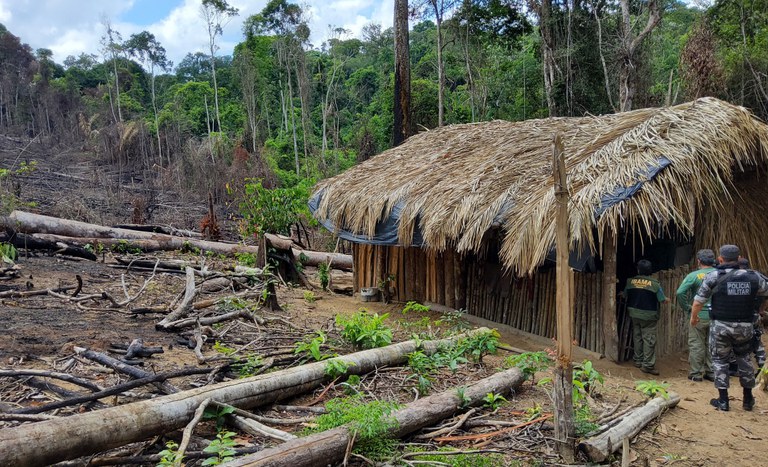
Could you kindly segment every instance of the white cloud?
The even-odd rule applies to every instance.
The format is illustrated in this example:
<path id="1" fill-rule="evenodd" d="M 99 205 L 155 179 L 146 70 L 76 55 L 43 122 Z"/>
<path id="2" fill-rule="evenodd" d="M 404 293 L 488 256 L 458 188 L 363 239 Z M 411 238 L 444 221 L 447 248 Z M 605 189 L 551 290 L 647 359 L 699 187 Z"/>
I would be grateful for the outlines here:
<path id="1" fill-rule="evenodd" d="M 114 29 L 120 32 L 124 39 L 132 34 L 144 30 L 152 32 L 166 49 L 169 58 L 177 64 L 187 53 L 207 50 L 207 33 L 200 15 L 200 0 L 172 0 L 179 4 L 166 17 L 151 24 L 137 24 L 120 21 L 119 18 L 133 7 L 134 0 L 0 0 L 0 21 L 11 31 L 34 49 L 42 47 L 52 49 L 56 62 L 61 62 L 69 55 L 77 55 L 83 52 L 99 54 L 99 39 L 103 35 L 102 16 L 109 18 Z M 381 24 L 385 28 L 392 26 L 393 0 L 310 0 L 306 3 L 301 0 L 292 1 L 303 5 L 310 18 L 311 44 L 319 48 L 328 35 L 328 26 L 342 27 L 351 31 L 351 35 L 359 37 L 363 27 L 372 22 Z M 223 37 L 219 38 L 219 55 L 231 54 L 236 44 L 242 40 L 242 24 L 249 16 L 260 12 L 269 0 L 229 0 L 230 4 L 239 9 L 239 15 L 226 24 Z"/>
<path id="2" fill-rule="evenodd" d="M 5 3 L 7 3 L 3 0 L 0 0 L 0 23 L 5 23 L 11 20 L 12 16 L 11 12 L 8 7 Z"/>

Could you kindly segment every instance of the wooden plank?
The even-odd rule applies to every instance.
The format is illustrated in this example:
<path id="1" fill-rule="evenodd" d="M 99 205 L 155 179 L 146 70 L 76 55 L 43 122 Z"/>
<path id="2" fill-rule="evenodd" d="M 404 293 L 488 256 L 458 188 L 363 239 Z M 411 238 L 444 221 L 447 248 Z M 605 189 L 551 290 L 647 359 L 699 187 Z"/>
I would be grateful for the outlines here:
<path id="1" fill-rule="evenodd" d="M 435 302 L 443 305 L 447 305 L 446 300 L 446 288 L 445 265 L 445 253 L 440 253 L 435 255 L 435 283 L 436 287 L 435 294 Z"/>
<path id="2" fill-rule="evenodd" d="M 447 250 L 444 254 L 444 278 L 445 276 L 444 285 L 444 304 L 451 308 L 456 308 L 455 304 L 456 288 L 454 269 L 455 254 L 453 250 Z"/>
<path id="3" fill-rule="evenodd" d="M 606 229 L 603 235 L 603 266 L 601 310 L 602 320 L 602 334 L 604 337 L 604 353 L 606 357 L 615 362 L 619 362 L 618 347 L 618 332 L 616 314 L 616 264 L 617 248 L 616 233 L 610 231 Z"/>
<path id="4" fill-rule="evenodd" d="M 555 367 L 554 395 L 555 435 L 557 451 L 569 463 L 573 461 L 575 453 L 575 439 L 572 374 L 573 306 L 572 271 L 569 266 L 570 240 L 570 228 L 568 208 L 569 197 L 562 141 L 560 135 L 556 134 L 553 140 L 553 176 L 555 184 L 554 189 L 557 202 L 556 226 L 556 276 L 555 280 L 557 355 Z"/>

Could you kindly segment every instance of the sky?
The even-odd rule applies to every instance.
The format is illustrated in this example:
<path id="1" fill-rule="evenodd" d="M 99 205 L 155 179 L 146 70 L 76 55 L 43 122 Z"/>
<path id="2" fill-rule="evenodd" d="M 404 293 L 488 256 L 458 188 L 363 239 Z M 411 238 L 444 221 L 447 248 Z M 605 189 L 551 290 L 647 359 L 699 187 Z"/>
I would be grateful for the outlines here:
<path id="1" fill-rule="evenodd" d="M 53 50 L 53 60 L 61 64 L 68 55 L 76 56 L 83 52 L 99 54 L 99 41 L 104 32 L 103 19 L 107 19 L 125 40 L 132 34 L 146 30 L 153 33 L 166 50 L 169 58 L 177 65 L 188 52 L 207 52 L 208 37 L 200 12 L 201 0 L 0 0 L 0 23 L 34 49 L 45 48 Z M 291 2 L 301 4 L 309 15 L 312 34 L 310 41 L 318 49 L 328 36 L 329 26 L 349 29 L 351 37 L 359 37 L 363 27 L 369 23 L 376 23 L 387 29 L 392 25 L 394 0 L 295 0 Z M 229 4 L 240 11 L 225 27 L 223 37 L 218 39 L 220 48 L 216 55 L 231 55 L 235 45 L 243 39 L 242 25 L 246 18 L 261 11 L 269 0 L 228 0 Z"/>

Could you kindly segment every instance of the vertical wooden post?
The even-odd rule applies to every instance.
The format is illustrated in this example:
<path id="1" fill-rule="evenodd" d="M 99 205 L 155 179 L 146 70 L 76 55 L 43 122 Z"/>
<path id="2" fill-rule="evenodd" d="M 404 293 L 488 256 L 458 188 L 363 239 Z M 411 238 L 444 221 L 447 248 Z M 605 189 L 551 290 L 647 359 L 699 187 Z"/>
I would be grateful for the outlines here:
<path id="1" fill-rule="evenodd" d="M 569 256 L 570 248 L 569 235 L 570 231 L 568 209 L 569 197 L 563 151 L 563 145 L 559 134 L 556 134 L 553 141 L 553 164 L 554 186 L 557 206 L 556 227 L 556 300 L 557 358 L 555 369 L 554 398 L 555 406 L 555 436 L 559 453 L 568 463 L 574 460 L 575 451 L 572 367 L 573 313 L 572 287 L 573 275 L 569 265 Z"/>
<path id="2" fill-rule="evenodd" d="M 602 305 L 602 331 L 604 343 L 604 353 L 606 357 L 615 362 L 619 362 L 619 355 L 618 332 L 616 310 L 616 284 L 617 280 L 616 276 L 617 264 L 617 242 L 616 233 L 606 230 L 603 234 L 603 246 Z"/>

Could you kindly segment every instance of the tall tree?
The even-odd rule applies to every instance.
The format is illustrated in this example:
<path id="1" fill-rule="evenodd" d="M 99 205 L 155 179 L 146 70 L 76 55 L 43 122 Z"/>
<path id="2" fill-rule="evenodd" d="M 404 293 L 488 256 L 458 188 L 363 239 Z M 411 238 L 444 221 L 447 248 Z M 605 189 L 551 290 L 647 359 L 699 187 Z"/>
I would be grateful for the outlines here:
<path id="1" fill-rule="evenodd" d="M 113 75 L 115 86 L 115 98 L 113 103 L 111 90 L 109 93 L 110 103 L 112 105 L 113 117 L 116 122 L 122 122 L 122 117 L 120 97 L 120 89 L 118 67 L 118 61 L 124 50 L 121 34 L 113 28 L 110 20 L 105 15 L 102 19 L 102 25 L 104 29 L 104 34 L 101 39 L 102 51 L 107 59 L 111 60 L 113 69 Z M 114 114 L 114 103 L 116 103 L 117 111 L 117 115 Z"/>
<path id="2" fill-rule="evenodd" d="M 214 103 L 215 113 L 218 131 L 222 131 L 219 104 L 218 88 L 217 81 L 215 63 L 215 53 L 219 48 L 216 41 L 218 36 L 222 35 L 224 26 L 234 17 L 238 15 L 238 9 L 230 6 L 226 0 L 202 0 L 200 11 L 201 16 L 205 22 L 208 35 L 209 57 L 212 74 L 214 91 Z"/>
<path id="3" fill-rule="evenodd" d="M 632 109 L 633 100 L 637 90 L 637 52 L 643 42 L 659 23 L 661 19 L 661 10 L 657 0 L 647 0 L 648 16 L 645 27 L 635 36 L 630 0 L 620 0 L 621 11 L 620 32 L 620 61 L 619 84 L 620 111 L 624 112 Z"/>
<path id="4" fill-rule="evenodd" d="M 410 109 L 411 102 L 409 33 L 408 24 L 408 0 L 396 0 L 394 6 L 394 38 L 395 60 L 394 93 L 394 106 L 393 145 L 397 146 L 404 142 L 412 133 Z"/>
<path id="5" fill-rule="evenodd" d="M 160 131 L 156 99 L 155 78 L 155 67 L 163 71 L 169 71 L 173 65 L 167 58 L 166 51 L 152 33 L 147 31 L 143 31 L 132 35 L 126 42 L 125 47 L 130 55 L 140 60 L 149 73 L 151 86 L 151 101 L 156 131 L 158 156 L 162 165 L 162 146 L 160 136 Z M 168 154 L 168 164 L 172 163 Z"/>
<path id="6" fill-rule="evenodd" d="M 290 3 L 286 0 L 271 0 L 259 14 L 253 15 L 246 20 L 244 27 L 246 38 L 257 35 L 274 34 L 277 38 L 275 44 L 279 62 L 286 74 L 285 84 L 288 90 L 284 90 L 281 82 L 281 90 L 285 128 L 290 120 L 293 138 L 296 175 L 300 175 L 300 166 L 293 100 L 294 93 L 293 84 L 294 78 L 299 89 L 305 160 L 309 155 L 308 114 L 309 86 L 306 73 L 303 44 L 308 42 L 310 31 L 302 8 L 298 5 Z"/>
<path id="7" fill-rule="evenodd" d="M 415 5 L 415 10 L 420 13 L 420 16 L 425 18 L 434 17 L 436 25 L 436 44 L 437 60 L 438 82 L 438 126 L 443 126 L 444 120 L 444 102 L 445 80 L 445 73 L 443 57 L 444 42 L 443 29 L 443 23 L 445 16 L 451 12 L 459 2 L 456 0 L 422 0 Z"/>

